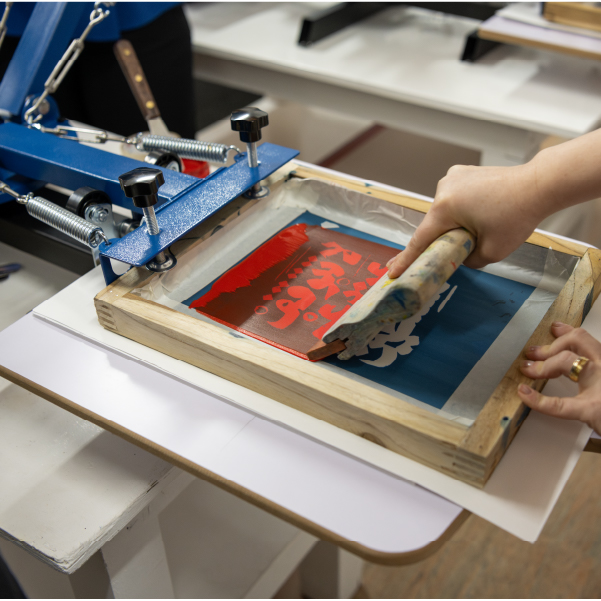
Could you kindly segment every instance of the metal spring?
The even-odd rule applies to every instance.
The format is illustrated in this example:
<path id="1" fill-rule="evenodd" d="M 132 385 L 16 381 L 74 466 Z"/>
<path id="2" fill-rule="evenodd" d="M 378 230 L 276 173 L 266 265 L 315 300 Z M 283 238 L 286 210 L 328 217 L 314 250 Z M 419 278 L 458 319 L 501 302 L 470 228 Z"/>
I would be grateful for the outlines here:
<path id="1" fill-rule="evenodd" d="M 227 162 L 227 153 L 232 150 L 240 154 L 240 150 L 234 146 L 222 144 L 205 142 L 194 140 L 153 135 L 142 135 L 136 141 L 136 146 L 138 150 L 152 151 L 153 150 L 164 150 L 173 152 L 183 158 L 199 160 L 223 164 Z"/>
<path id="2" fill-rule="evenodd" d="M 28 213 L 35 218 L 72 237 L 82 243 L 92 248 L 96 248 L 101 241 L 109 242 L 101 227 L 92 224 L 84 219 L 71 213 L 65 209 L 51 202 L 40 197 L 28 197 L 25 205 Z"/>

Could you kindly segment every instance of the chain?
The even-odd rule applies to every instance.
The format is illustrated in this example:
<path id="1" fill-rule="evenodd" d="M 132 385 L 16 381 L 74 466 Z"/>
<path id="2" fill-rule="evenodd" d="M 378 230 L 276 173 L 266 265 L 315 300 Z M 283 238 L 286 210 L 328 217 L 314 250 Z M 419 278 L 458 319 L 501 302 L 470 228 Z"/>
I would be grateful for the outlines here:
<path id="1" fill-rule="evenodd" d="M 113 6 L 115 2 L 95 2 L 94 9 L 91 13 L 89 22 L 80 37 L 72 41 L 67 50 L 55 67 L 44 85 L 44 91 L 36 100 L 34 104 L 25 112 L 25 120 L 29 126 L 40 121 L 43 115 L 39 114 L 34 117 L 40 106 L 49 94 L 54 94 L 76 60 L 84 49 L 84 42 L 92 29 L 110 15 L 110 10 L 103 10 L 100 5 Z"/>
<path id="2" fill-rule="evenodd" d="M 0 21 L 0 47 L 2 46 L 7 30 L 7 20 L 11 9 L 14 2 L 6 2 L 4 11 L 2 17 Z"/>

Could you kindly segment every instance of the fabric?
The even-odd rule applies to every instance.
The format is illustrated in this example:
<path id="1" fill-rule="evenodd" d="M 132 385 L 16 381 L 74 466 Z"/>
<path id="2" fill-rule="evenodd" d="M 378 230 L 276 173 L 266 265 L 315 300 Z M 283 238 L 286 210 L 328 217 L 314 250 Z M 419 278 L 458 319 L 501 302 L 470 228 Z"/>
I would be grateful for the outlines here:
<path id="1" fill-rule="evenodd" d="M 132 42 L 162 116 L 169 129 L 187 138 L 194 138 L 195 133 L 191 43 L 189 27 L 181 6 L 173 3 L 156 3 L 168 9 L 146 25 L 122 32 L 122 37 Z M 57 101 L 61 117 L 81 122 L 126 136 L 148 128 L 113 52 L 113 42 L 100 42 L 86 41 L 84 49 L 53 97 Z M 0 52 L 0 75 L 3 75 L 17 46 L 19 38 L 7 36 Z M 9 23 L 13 16 L 11 11 Z"/>
<path id="2" fill-rule="evenodd" d="M 343 361 L 333 356 L 323 360 L 338 368 L 436 408 L 441 409 L 532 293 L 535 287 L 461 266 L 425 308 L 418 314 L 398 324 L 388 324 L 376 338 L 351 360 Z M 228 292 L 222 278 L 258 253 L 258 249 L 219 278 L 182 303 L 200 313 L 297 356 L 299 346 L 318 341 L 333 320 L 341 316 L 368 289 L 343 280 L 357 268 L 368 267 L 368 272 L 357 274 L 357 281 L 372 285 L 385 270 L 386 259 L 396 254 L 403 247 L 348 227 L 328 221 L 328 232 L 317 237 L 310 253 L 304 255 L 299 265 L 288 265 L 297 258 L 295 254 L 279 257 L 284 268 L 278 269 L 279 260 L 261 274 L 271 278 L 268 283 L 262 282 L 263 290 L 257 291 L 240 280 Z M 282 231 L 302 223 L 307 231 L 324 223 L 323 219 L 306 211 Z M 233 300 L 237 305 L 233 321 L 226 305 Z M 330 254 L 332 242 L 338 243 L 341 252 Z M 345 273 L 336 278 L 336 269 L 345 268 Z M 296 267 L 302 270 L 292 280 Z M 372 262 L 377 264 L 369 271 Z"/>
<path id="3" fill-rule="evenodd" d="M 99 24 L 94 27 L 87 38 L 87 41 L 103 42 L 116 41 L 120 39 L 123 32 L 134 30 L 149 24 L 161 15 L 179 4 L 171 2 L 117 2 L 115 6 L 111 7 L 109 16 Z M 32 2 L 16 2 L 12 6 L 7 23 L 7 36 L 21 36 L 36 3 Z M 76 31 L 83 31 L 89 22 L 89 16 L 94 7 L 94 3 L 89 2 L 89 11 L 86 11 Z M 4 10 L 5 2 L 1 8 Z"/>

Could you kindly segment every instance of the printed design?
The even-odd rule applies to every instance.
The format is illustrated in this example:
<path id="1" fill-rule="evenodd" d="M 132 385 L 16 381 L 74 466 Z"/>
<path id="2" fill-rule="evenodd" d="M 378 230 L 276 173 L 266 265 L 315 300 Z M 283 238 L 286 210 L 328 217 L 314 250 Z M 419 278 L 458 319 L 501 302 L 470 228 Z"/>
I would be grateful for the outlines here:
<path id="1" fill-rule="evenodd" d="M 360 299 L 384 271 L 387 260 L 398 253 L 402 247 L 345 226 L 321 228 L 324 219 L 305 211 L 300 217 L 221 277 L 184 302 L 210 318 L 301 357 L 308 351 L 335 320 Z M 359 356 L 343 362 L 333 355 L 323 360 L 337 369 L 401 393 L 437 408 L 441 408 L 500 334 L 533 291 L 533 287 L 479 271 L 460 266 L 430 305 L 411 319 L 385 327 Z"/>
<path id="2" fill-rule="evenodd" d="M 415 327 L 440 298 L 451 286 L 446 282 L 440 290 L 420 312 L 411 317 L 396 324 L 387 324 L 375 338 L 361 351 L 357 353 L 358 357 L 368 354 L 370 350 L 380 349 L 381 353 L 380 357 L 374 360 L 360 359 L 363 363 L 380 368 L 391 366 L 400 354 L 402 356 L 410 354 L 420 342 L 419 337 L 413 334 Z M 455 286 L 438 308 L 439 313 L 458 286 Z"/>
<path id="3" fill-rule="evenodd" d="M 327 330 L 387 271 L 386 262 L 398 253 L 396 249 L 368 240 L 352 237 L 338 231 L 304 223 L 299 223 L 287 227 L 214 282 L 209 290 L 192 301 L 189 306 L 210 318 L 302 357 L 319 341 Z"/>

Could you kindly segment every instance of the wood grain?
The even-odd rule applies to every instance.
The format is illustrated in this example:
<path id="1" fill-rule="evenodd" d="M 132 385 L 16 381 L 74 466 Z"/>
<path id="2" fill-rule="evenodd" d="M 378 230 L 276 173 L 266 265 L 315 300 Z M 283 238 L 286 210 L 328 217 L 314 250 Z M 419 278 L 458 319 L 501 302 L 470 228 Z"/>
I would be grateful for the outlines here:
<path id="1" fill-rule="evenodd" d="M 123 289 L 113 286 L 96 296 L 95 305 L 102 310 L 102 319 L 109 315 L 114 331 L 134 340 L 314 416 L 394 451 L 437 468 L 463 476 L 465 462 L 476 458 L 456 456 L 457 447 L 467 428 L 407 403 L 400 403 L 395 397 L 326 369 L 319 364 L 301 360 L 291 355 L 279 352 L 252 339 L 242 339 L 215 325 L 203 322 L 153 302 L 128 294 L 122 294 Z"/>
<path id="2" fill-rule="evenodd" d="M 507 44 L 553 51 L 582 58 L 597 60 L 601 58 L 601 52 L 584 50 L 579 48 L 575 48 L 557 44 L 550 42 L 544 42 L 527 38 L 520 37 L 494 31 L 490 31 L 480 27 L 478 30 L 478 38 Z"/>
<path id="3" fill-rule="evenodd" d="M 384 392 L 313 363 L 280 352 L 255 340 L 237 337 L 231 332 L 131 294 L 136 289 L 154 277 L 144 270 L 136 268 L 97 295 L 95 302 L 100 323 L 108 329 L 257 392 L 478 487 L 483 486 L 517 431 L 526 413 L 515 391 L 519 382 L 528 381 L 519 371 L 521 356 L 517 358 L 471 427 L 466 427 L 414 406 Z M 564 288 L 527 344 L 539 344 L 549 340 L 551 322 L 557 320 L 579 326 L 587 309 L 597 297 L 600 289 L 601 253 L 578 244 L 559 240 L 549 235 L 535 234 L 531 243 L 583 257 Z M 322 173 L 303 166 L 294 166 L 281 172 L 275 187 L 288 177 L 313 177 L 366 193 L 366 186 L 337 175 L 329 179 Z M 176 256 L 182 258 L 211 234 L 216 223 L 226 223 L 234 219 L 244 207 L 239 208 L 196 230 L 176 250 Z M 370 187 L 371 196 L 422 211 L 431 204 L 390 191 Z"/>
<path id="4" fill-rule="evenodd" d="M 597 31 L 601 31 L 601 9 L 597 6 L 592 6 L 588 3 L 576 2 L 545 2 L 543 5 L 543 17 L 550 21 L 566 25 Z"/>
<path id="5" fill-rule="evenodd" d="M 301 165 L 287 167 L 285 173 L 288 177 L 309 178 L 317 179 L 345 187 L 352 190 L 398 205 L 412 209 L 421 213 L 427 213 L 432 206 L 431 202 L 419 199 L 378 187 L 377 184 L 366 184 L 337 173 L 333 175 L 324 173 Z M 538 232 L 534 232 L 525 242 L 574 256 L 583 256 L 589 246 L 574 241 L 561 239 L 549 234 Z"/>
<path id="6" fill-rule="evenodd" d="M 517 386 L 521 383 L 527 384 L 540 391 L 546 385 L 546 380 L 533 381 L 522 374 L 519 367 L 524 355 L 520 353 L 469 430 L 462 444 L 464 449 L 487 457 L 487 469 L 490 475 L 505 452 L 527 414 L 528 410 L 517 394 Z M 561 321 L 578 328 L 586 315 L 586 306 L 590 307 L 599 295 L 601 282 L 601 252 L 595 249 L 588 249 L 578 266 L 524 347 L 549 344 L 554 340 L 551 331 L 551 324 L 555 321 Z"/>
<path id="7" fill-rule="evenodd" d="M 387 599 L 557 599 L 598 598 L 601 590 L 601 529 L 595 526 L 601 522 L 601 480 L 599 476 L 601 468 L 601 456 L 584 453 L 567 483 L 537 542 L 532 544 L 520 540 L 477 516 L 472 516 L 444 547 L 422 562 L 400 567 L 389 567 L 371 564 L 365 567 L 360 598 Z"/>

